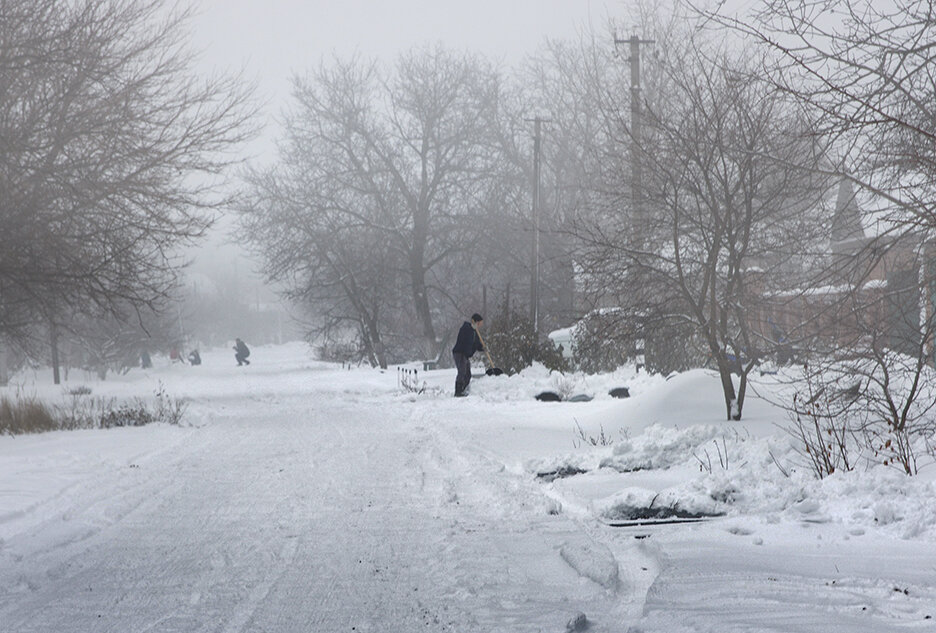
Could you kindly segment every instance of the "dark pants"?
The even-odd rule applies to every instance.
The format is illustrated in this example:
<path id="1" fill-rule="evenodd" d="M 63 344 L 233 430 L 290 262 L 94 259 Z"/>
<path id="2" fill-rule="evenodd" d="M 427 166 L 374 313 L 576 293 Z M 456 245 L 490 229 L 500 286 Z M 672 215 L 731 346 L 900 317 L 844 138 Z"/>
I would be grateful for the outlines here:
<path id="1" fill-rule="evenodd" d="M 453 352 L 453 357 L 457 373 L 455 385 L 455 397 L 466 395 L 471 378 L 470 358 L 461 353 Z"/>
<path id="2" fill-rule="evenodd" d="M 246 356 L 238 352 L 235 353 L 235 358 L 239 366 L 243 364 L 250 364 L 249 360 L 247 360 Z"/>

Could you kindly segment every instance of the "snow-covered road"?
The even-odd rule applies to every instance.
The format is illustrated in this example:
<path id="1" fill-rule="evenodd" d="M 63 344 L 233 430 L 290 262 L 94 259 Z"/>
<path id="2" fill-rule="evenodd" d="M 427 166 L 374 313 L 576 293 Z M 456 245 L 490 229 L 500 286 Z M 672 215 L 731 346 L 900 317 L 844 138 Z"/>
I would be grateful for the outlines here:
<path id="1" fill-rule="evenodd" d="M 670 382 L 652 376 L 630 381 L 638 396 L 622 403 L 604 397 L 585 404 L 539 404 L 528 395 L 556 380 L 547 373 L 479 381 L 470 399 L 450 398 L 451 372 L 431 372 L 424 394 L 401 390 L 392 371 L 346 370 L 311 360 L 304 346 L 257 349 L 248 369 L 234 367 L 227 351 L 206 352 L 204 367 L 165 366 L 92 385 L 96 397 L 137 397 L 161 389 L 190 400 L 187 424 L 0 438 L 0 633 L 291 632 L 562 632 L 577 613 L 586 613 L 591 633 L 860 631 L 878 633 L 935 629 L 936 563 L 931 551 L 936 497 L 929 481 L 885 470 L 821 481 L 777 478 L 756 437 L 774 424 L 768 407 L 750 414 L 751 433 L 729 444 L 733 467 L 707 476 L 690 455 L 695 443 L 711 436 L 704 398 L 689 383 L 709 380 L 704 374 Z M 703 500 L 728 488 L 738 499 L 726 517 L 695 525 L 614 530 L 601 524 L 601 509 L 620 495 L 691 493 Z M 586 464 L 588 473 L 548 483 L 534 479 L 536 464 Z M 647 454 L 662 465 L 627 473 L 595 465 L 612 454 L 620 462 Z M 605 431 L 619 441 L 613 449 L 573 443 L 582 427 L 589 434 Z M 578 386 L 598 394 L 605 386 L 583 380 Z M 34 388 L 53 401 L 63 395 L 40 385 Z"/>
<path id="2" fill-rule="evenodd" d="M 563 560 L 559 549 L 572 543 L 588 549 L 589 539 L 571 519 L 549 513 L 514 476 L 482 471 L 498 467 L 476 456 L 461 454 L 454 443 L 403 403 L 386 403 L 377 416 L 373 404 L 321 394 L 248 398 L 220 412 L 201 429 L 178 429 L 168 435 L 169 443 L 115 469 L 103 469 L 29 515 L 47 515 L 27 531 L 8 538 L 0 550 L 0 629 L 11 632 L 276 631 L 560 631 L 577 611 L 586 610 L 602 631 L 625 631 L 619 590 L 582 577 Z"/>

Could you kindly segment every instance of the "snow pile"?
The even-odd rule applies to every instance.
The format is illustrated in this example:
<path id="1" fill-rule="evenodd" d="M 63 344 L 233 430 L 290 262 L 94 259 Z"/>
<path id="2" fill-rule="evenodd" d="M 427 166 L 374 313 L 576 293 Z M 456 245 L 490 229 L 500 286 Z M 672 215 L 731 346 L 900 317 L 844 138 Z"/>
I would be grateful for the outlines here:
<path id="1" fill-rule="evenodd" d="M 581 453 L 571 453 L 553 457 L 540 457 L 527 460 L 523 469 L 541 479 L 550 480 L 576 474 L 585 473 L 597 469 L 602 458 L 593 451 Z"/>
<path id="2" fill-rule="evenodd" d="M 877 527 L 894 536 L 906 539 L 917 538 L 936 539 L 936 486 L 934 482 L 923 477 L 909 477 L 891 467 L 877 466 L 869 470 L 836 473 L 822 480 L 811 480 L 803 486 L 804 500 L 786 509 L 788 516 L 796 512 L 814 520 L 825 520 L 865 527 Z"/>
<path id="3" fill-rule="evenodd" d="M 621 483 L 618 491 L 592 500 L 593 513 L 606 520 L 699 516 L 703 515 L 762 516 L 770 520 L 821 523 L 837 523 L 865 528 L 880 528 L 899 538 L 936 538 L 936 484 L 926 476 L 909 477 L 894 468 L 882 466 L 863 468 L 818 479 L 786 436 L 754 438 L 711 425 L 690 426 L 681 430 L 653 425 L 637 436 L 617 443 L 613 447 L 566 455 L 553 460 L 529 460 L 528 467 L 543 471 L 590 470 L 596 462 L 603 472 L 615 471 Z M 644 485 L 634 486 L 628 482 L 639 474 Z M 676 476 L 680 483 L 665 485 Z"/>
<path id="4" fill-rule="evenodd" d="M 692 485 L 688 490 L 681 488 L 672 488 L 657 492 L 644 488 L 628 488 L 595 503 L 595 510 L 598 516 L 611 521 L 620 520 L 645 519 L 690 518 L 704 516 L 717 516 L 725 513 L 725 502 L 731 501 L 731 495 L 734 491 L 729 484 L 717 490 Z M 719 497 L 725 501 L 719 502 Z"/>
<path id="5" fill-rule="evenodd" d="M 615 387 L 628 387 L 632 397 L 638 395 L 665 381 L 664 377 L 636 371 L 635 366 L 624 366 L 613 372 L 605 374 L 590 375 L 579 372 L 560 373 L 552 372 L 540 363 L 536 363 L 513 376 L 479 377 L 472 380 L 470 389 L 473 396 L 489 401 L 498 402 L 517 400 L 531 400 L 536 394 L 546 391 L 556 392 L 565 399 L 580 394 L 592 396 L 597 400 L 609 401 L 614 399 L 607 393 Z"/>
<path id="6" fill-rule="evenodd" d="M 733 448 L 744 439 L 736 432 L 732 434 L 722 427 L 711 425 L 690 426 L 682 430 L 657 424 L 653 424 L 635 437 L 617 441 L 606 447 L 598 446 L 590 450 L 528 460 L 525 466 L 527 471 L 538 475 L 551 472 L 570 473 L 607 468 L 623 473 L 647 470 L 661 470 L 676 466 L 696 466 L 711 469 L 711 460 L 715 459 L 715 466 L 719 466 L 719 459 L 730 466 L 730 460 L 739 457 L 728 453 L 728 447 Z M 595 440 L 596 436 L 585 433 L 586 439 Z M 606 434 L 608 441 L 615 439 Z"/>
<path id="7" fill-rule="evenodd" d="M 791 423 L 788 413 L 778 406 L 789 390 L 789 376 L 753 376 L 742 422 L 727 421 L 718 376 L 709 370 L 694 370 L 666 378 L 624 368 L 608 375 L 555 374 L 538 365 L 513 376 L 477 378 L 472 384 L 472 397 L 457 406 L 460 411 L 470 406 L 471 426 L 462 430 L 511 471 L 533 476 L 569 511 L 591 512 L 606 521 L 642 516 L 717 515 L 753 518 L 758 521 L 803 524 L 832 523 L 856 530 L 881 530 L 896 538 L 936 538 L 936 466 L 923 467 L 921 475 L 908 477 L 895 468 L 863 462 L 853 471 L 818 479 L 802 449 L 784 428 Z M 544 389 L 564 394 L 588 392 L 597 396 L 591 403 L 539 403 L 531 398 Z M 629 386 L 633 398 L 613 400 L 606 392 L 614 386 Z M 430 377 L 444 387 L 450 375 L 430 371 Z"/>
<path id="8" fill-rule="evenodd" d="M 724 429 L 713 425 L 705 425 L 693 426 L 683 430 L 668 428 L 655 424 L 633 440 L 629 439 L 615 444 L 611 456 L 601 460 L 600 466 L 614 469 L 620 472 L 629 472 L 641 470 L 663 469 L 686 462 L 687 458 L 705 445 L 724 435 Z"/>

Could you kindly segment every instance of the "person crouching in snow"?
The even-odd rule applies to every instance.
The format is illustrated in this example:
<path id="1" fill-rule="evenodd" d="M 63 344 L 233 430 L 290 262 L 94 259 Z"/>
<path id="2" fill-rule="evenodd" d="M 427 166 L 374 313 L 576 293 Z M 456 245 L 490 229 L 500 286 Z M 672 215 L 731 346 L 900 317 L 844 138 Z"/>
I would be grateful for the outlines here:
<path id="1" fill-rule="evenodd" d="M 245 364 L 249 366 L 250 362 L 247 358 L 250 354 L 250 350 L 241 339 L 237 338 L 236 340 L 236 344 L 233 348 L 235 351 L 235 356 L 238 366 Z"/>
<path id="2" fill-rule="evenodd" d="M 455 386 L 455 397 L 466 397 L 471 377 L 470 357 L 476 352 L 484 349 L 477 331 L 483 323 L 483 317 L 476 313 L 471 316 L 471 321 L 464 322 L 459 331 L 455 345 L 452 350 L 454 360 L 457 371 Z"/>
<path id="3" fill-rule="evenodd" d="M 188 359 L 191 365 L 196 366 L 201 365 L 201 360 L 199 352 L 197 349 L 193 349 L 188 355 Z"/>

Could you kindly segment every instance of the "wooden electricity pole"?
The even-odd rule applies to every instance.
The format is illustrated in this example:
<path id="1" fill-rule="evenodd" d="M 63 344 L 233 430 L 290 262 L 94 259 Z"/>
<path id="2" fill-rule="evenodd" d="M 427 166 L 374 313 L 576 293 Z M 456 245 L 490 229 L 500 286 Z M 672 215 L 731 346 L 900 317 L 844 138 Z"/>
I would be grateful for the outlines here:
<path id="1" fill-rule="evenodd" d="M 539 280 L 540 272 L 539 268 L 540 260 L 539 254 L 540 244 L 540 189 L 542 124 L 548 120 L 536 116 L 533 120 L 534 126 L 533 171 L 532 214 L 531 278 L 530 297 L 530 319 L 532 323 L 534 332 L 539 333 Z"/>
<path id="2" fill-rule="evenodd" d="M 653 44 L 655 40 L 642 40 L 638 35 L 634 35 L 628 39 L 614 39 L 615 46 L 629 44 L 631 79 L 631 144 L 632 148 L 631 161 L 631 171 L 632 221 L 635 225 L 635 231 L 639 236 L 647 230 L 648 219 L 643 208 L 641 192 L 642 188 L 641 150 L 642 142 L 640 92 L 640 44 Z"/>

